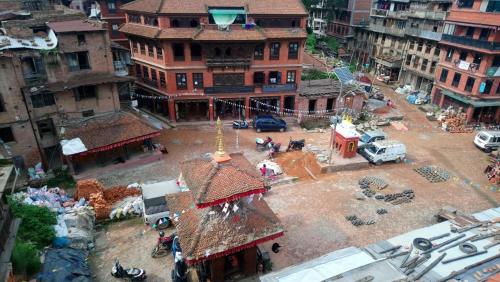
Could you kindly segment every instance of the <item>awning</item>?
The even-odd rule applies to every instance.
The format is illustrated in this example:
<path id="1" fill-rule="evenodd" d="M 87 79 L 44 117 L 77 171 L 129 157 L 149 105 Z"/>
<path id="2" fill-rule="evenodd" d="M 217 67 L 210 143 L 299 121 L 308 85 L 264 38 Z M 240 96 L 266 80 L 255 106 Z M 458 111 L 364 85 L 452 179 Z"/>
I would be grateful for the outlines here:
<path id="1" fill-rule="evenodd" d="M 494 100 L 490 101 L 486 100 L 474 100 L 461 95 L 455 93 L 451 91 L 442 89 L 442 93 L 445 95 L 451 98 L 459 101 L 472 106 L 475 108 L 486 107 L 495 107 L 500 106 L 500 100 Z"/>
<path id="2" fill-rule="evenodd" d="M 243 9 L 209 9 L 209 13 L 213 15 L 221 15 L 219 14 L 228 15 L 233 14 L 235 15 L 240 14 L 244 14 L 247 12 Z"/>
<path id="3" fill-rule="evenodd" d="M 151 138 L 160 136 L 160 132 L 155 132 L 157 133 L 154 133 L 137 137 L 122 141 L 108 145 L 96 148 L 80 153 L 79 155 L 86 155 L 86 154 L 99 152 L 106 151 L 123 146 L 123 145 L 132 143 L 145 140 Z"/>

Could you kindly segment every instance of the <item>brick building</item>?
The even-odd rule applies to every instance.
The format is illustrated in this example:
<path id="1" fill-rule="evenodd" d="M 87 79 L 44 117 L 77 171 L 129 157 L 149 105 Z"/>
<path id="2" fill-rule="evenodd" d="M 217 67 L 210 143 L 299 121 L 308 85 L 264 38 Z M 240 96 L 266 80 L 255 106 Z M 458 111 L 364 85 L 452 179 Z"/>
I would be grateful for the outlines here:
<path id="1" fill-rule="evenodd" d="M 462 107 L 467 114 L 468 121 L 494 122 L 498 123 L 500 119 L 500 70 L 500 18 L 498 1 L 482 1 L 466 0 L 453 3 L 449 16 L 447 17 L 442 38 L 440 42 L 441 54 L 435 77 L 435 86 L 432 99 L 433 103 L 443 107 L 451 106 Z"/>
<path id="2" fill-rule="evenodd" d="M 31 165 L 42 160 L 48 165 L 53 166 L 60 164 L 60 148 L 59 144 L 61 124 L 66 121 L 86 118 L 104 113 L 120 111 L 118 95 L 119 88 L 130 81 L 130 77 L 115 75 L 109 39 L 105 28 L 99 23 L 84 19 L 84 15 L 60 6 L 47 6 L 41 10 L 33 10 L 29 16 L 13 15 L 2 23 L 3 32 L 0 37 L 0 93 L 2 102 L 0 116 L 0 137 L 6 145 L 7 156 L 16 158 L 21 163 Z"/>
<path id="3" fill-rule="evenodd" d="M 300 83 L 302 67 L 302 56 L 306 35 L 305 29 L 307 13 L 299 0 L 269 1 L 257 1 L 241 0 L 224 3 L 212 0 L 194 1 L 167 1 L 140 0 L 121 6 L 126 13 L 127 22 L 120 30 L 127 35 L 131 47 L 137 79 L 137 90 L 139 106 L 174 121 L 187 120 L 213 120 L 215 115 L 223 117 L 249 117 L 259 111 L 271 110 L 275 107 L 294 109 L 297 88 Z M 238 112 L 241 106 L 245 106 L 245 110 Z"/>
<path id="4" fill-rule="evenodd" d="M 126 37 L 123 33 L 119 31 L 119 27 L 126 22 L 125 13 L 121 10 L 121 6 L 133 0 L 101 0 L 97 1 L 100 11 L 100 20 L 107 22 L 107 27 L 109 35 L 111 41 L 115 42 L 127 48 L 131 47 L 130 46 Z"/>

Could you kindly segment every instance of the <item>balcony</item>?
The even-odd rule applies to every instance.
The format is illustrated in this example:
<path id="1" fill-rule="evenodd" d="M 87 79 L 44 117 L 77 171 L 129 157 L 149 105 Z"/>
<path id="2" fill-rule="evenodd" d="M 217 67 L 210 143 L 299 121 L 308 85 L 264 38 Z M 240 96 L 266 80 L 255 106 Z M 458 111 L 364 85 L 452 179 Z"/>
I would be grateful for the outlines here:
<path id="1" fill-rule="evenodd" d="M 429 31 L 416 28 L 406 28 L 406 34 L 408 35 L 422 38 L 436 41 L 440 41 L 442 36 L 442 33 Z"/>
<path id="2" fill-rule="evenodd" d="M 287 84 L 278 84 L 262 85 L 262 92 L 265 93 L 274 93 L 287 92 L 291 92 L 296 91 L 297 87 L 295 83 L 289 83 Z"/>
<path id="3" fill-rule="evenodd" d="M 212 68 L 217 67 L 249 67 L 251 63 L 251 58 L 225 58 L 207 57 L 206 60 L 206 64 L 207 66 Z"/>
<path id="4" fill-rule="evenodd" d="M 372 8 L 371 11 L 370 16 L 386 17 L 388 13 L 388 10 Z"/>
<path id="5" fill-rule="evenodd" d="M 438 20 L 444 20 L 447 14 L 447 12 L 441 11 L 424 11 L 410 10 L 407 15 L 410 17 L 425 19 Z"/>
<path id="6" fill-rule="evenodd" d="M 255 87 L 253 86 L 236 85 L 234 86 L 220 86 L 206 87 L 205 86 L 204 91 L 206 95 L 220 94 L 237 93 L 254 93 Z"/>
<path id="7" fill-rule="evenodd" d="M 116 77 L 117 76 L 126 76 L 129 74 L 128 69 L 125 63 L 121 61 L 114 61 L 113 63 Z"/>
<path id="8" fill-rule="evenodd" d="M 142 83 L 152 87 L 154 88 L 158 88 L 158 81 L 156 80 L 151 80 L 147 78 L 139 78 L 138 76 L 138 81 Z"/>
<path id="9" fill-rule="evenodd" d="M 402 19 L 406 19 L 407 17 L 408 11 L 387 11 L 387 17 Z"/>
<path id="10" fill-rule="evenodd" d="M 500 50 L 500 42 L 491 42 L 489 41 L 476 39 L 468 38 L 462 36 L 458 36 L 446 34 L 442 34 L 442 41 L 446 41 L 458 44 L 484 49 L 494 51 Z"/>

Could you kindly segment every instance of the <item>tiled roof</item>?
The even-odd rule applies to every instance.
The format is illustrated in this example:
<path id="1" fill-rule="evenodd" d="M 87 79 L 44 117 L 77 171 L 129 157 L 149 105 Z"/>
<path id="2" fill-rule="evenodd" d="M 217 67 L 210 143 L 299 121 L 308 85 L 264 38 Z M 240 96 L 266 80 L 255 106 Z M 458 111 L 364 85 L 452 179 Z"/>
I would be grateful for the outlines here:
<path id="1" fill-rule="evenodd" d="M 152 38 L 156 38 L 157 36 L 161 31 L 159 28 L 146 26 L 144 25 L 129 23 L 125 23 L 127 24 L 122 25 L 119 30 L 120 31 L 124 33 L 143 37 Z"/>
<path id="2" fill-rule="evenodd" d="M 223 163 L 217 163 L 211 159 L 206 158 L 202 158 L 185 161 L 181 163 L 181 171 L 188 188 L 193 192 L 195 203 L 198 207 L 205 207 L 236 199 L 248 195 L 262 192 L 264 188 L 264 183 L 261 177 L 257 171 L 241 153 L 230 154 L 231 160 Z"/>
<path id="3" fill-rule="evenodd" d="M 198 30 L 197 28 L 169 28 L 167 29 L 162 29 L 158 36 L 156 37 L 163 39 L 191 39 L 193 36 Z"/>
<path id="4" fill-rule="evenodd" d="M 203 29 L 193 37 L 194 40 L 201 41 L 210 41 L 215 40 L 220 41 L 218 40 L 225 41 L 225 40 L 232 41 L 253 41 L 264 40 L 266 37 L 259 31 L 255 29 L 243 30 L 245 29 L 228 31 L 214 30 Z"/>
<path id="5" fill-rule="evenodd" d="M 193 191 L 189 191 L 166 196 L 171 211 L 174 215 L 174 221 L 183 254 L 188 264 L 223 256 L 249 248 L 266 241 L 272 240 L 283 235 L 283 228 L 279 220 L 264 200 L 255 195 L 250 203 L 246 198 L 238 203 L 238 209 L 235 213 L 231 208 L 229 214 L 224 213 L 223 208 L 218 205 L 209 208 L 199 209 L 193 206 Z"/>
<path id="6" fill-rule="evenodd" d="M 307 38 L 307 34 L 305 30 L 300 28 L 268 28 L 262 30 L 264 34 L 265 34 L 267 38 Z"/>
<path id="7" fill-rule="evenodd" d="M 322 79 L 318 80 L 313 80 L 309 81 L 305 80 L 301 81 L 301 84 L 299 90 L 299 96 L 304 97 L 326 96 L 333 97 L 337 97 L 340 92 L 340 83 L 338 80 L 326 79 Z M 349 85 L 344 85 L 342 92 L 345 93 L 350 92 L 355 95 L 361 95 L 365 93 L 363 89 L 359 88 L 354 83 Z"/>
<path id="8" fill-rule="evenodd" d="M 123 112 L 116 112 L 100 116 L 96 116 L 82 121 L 75 121 L 64 125 L 65 130 L 64 135 L 64 139 L 69 140 L 75 138 L 80 138 L 88 151 L 126 141 L 145 136 L 158 134 L 158 130 L 153 127 L 132 114 Z"/>
<path id="9" fill-rule="evenodd" d="M 31 94 L 33 93 L 46 90 L 54 92 L 59 92 L 74 88 L 81 86 L 90 85 L 95 85 L 109 83 L 122 82 L 131 81 L 135 79 L 130 76 L 116 76 L 111 73 L 85 73 L 71 76 L 68 80 L 62 80 L 52 83 L 46 84 L 46 87 L 41 87 L 32 92 L 30 87 Z"/>
<path id="10" fill-rule="evenodd" d="M 177 14 L 207 14 L 207 7 L 246 7 L 249 14 L 282 15 L 308 15 L 300 0 L 234 0 L 230 1 L 224 0 L 142 0 L 137 0 L 121 7 L 122 10 L 143 12 L 152 13 Z"/>
<path id="11" fill-rule="evenodd" d="M 72 21 L 49 22 L 47 25 L 57 33 L 81 32 L 101 31 L 106 30 L 102 28 L 100 23 L 94 21 L 86 20 L 70 20 Z"/>

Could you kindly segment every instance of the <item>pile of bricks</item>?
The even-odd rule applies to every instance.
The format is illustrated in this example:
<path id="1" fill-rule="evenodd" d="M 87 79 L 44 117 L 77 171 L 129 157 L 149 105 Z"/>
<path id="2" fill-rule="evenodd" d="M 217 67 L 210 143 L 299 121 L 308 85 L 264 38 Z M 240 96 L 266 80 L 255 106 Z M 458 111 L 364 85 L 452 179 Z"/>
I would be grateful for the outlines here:
<path id="1" fill-rule="evenodd" d="M 94 193 L 90 195 L 90 197 L 89 202 L 91 206 L 93 206 L 96 216 L 97 221 L 98 220 L 106 219 L 109 215 L 112 209 L 110 204 L 106 201 L 102 192 L 98 192 L 100 193 Z"/>
<path id="2" fill-rule="evenodd" d="M 84 199 L 89 200 L 91 194 L 96 193 L 102 192 L 104 189 L 103 185 L 97 180 L 95 179 L 86 179 L 84 180 L 79 180 L 76 185 L 76 188 L 75 199 L 78 200 L 81 198 L 86 198 Z"/>
<path id="3" fill-rule="evenodd" d="M 104 197 L 107 202 L 112 205 L 113 204 L 127 197 L 132 196 L 136 196 L 141 195 L 141 191 L 139 189 L 133 188 L 128 188 L 125 186 L 116 186 L 109 189 L 104 190 Z"/>
<path id="4" fill-rule="evenodd" d="M 442 128 L 446 130 L 451 133 L 467 133 L 472 132 L 472 128 L 466 126 L 466 122 L 467 118 L 466 113 L 463 112 L 462 108 L 455 110 L 451 107 L 444 111 L 438 119 L 441 124 Z"/>

